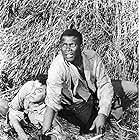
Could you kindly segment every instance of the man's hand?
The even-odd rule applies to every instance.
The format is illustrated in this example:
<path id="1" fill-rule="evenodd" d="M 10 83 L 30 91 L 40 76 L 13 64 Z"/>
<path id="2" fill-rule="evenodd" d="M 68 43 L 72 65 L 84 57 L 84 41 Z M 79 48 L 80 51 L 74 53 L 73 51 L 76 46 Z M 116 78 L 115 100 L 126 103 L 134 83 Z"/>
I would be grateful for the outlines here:
<path id="1" fill-rule="evenodd" d="M 22 132 L 19 134 L 18 135 L 18 139 L 21 140 L 28 140 L 29 136 Z"/>
<path id="2" fill-rule="evenodd" d="M 92 129 L 96 128 L 96 133 L 99 134 L 103 134 L 105 130 L 105 129 L 106 115 L 100 113 L 99 115 L 98 113 L 98 115 L 93 122 L 92 126 L 91 126 L 90 130 L 94 130 Z"/>

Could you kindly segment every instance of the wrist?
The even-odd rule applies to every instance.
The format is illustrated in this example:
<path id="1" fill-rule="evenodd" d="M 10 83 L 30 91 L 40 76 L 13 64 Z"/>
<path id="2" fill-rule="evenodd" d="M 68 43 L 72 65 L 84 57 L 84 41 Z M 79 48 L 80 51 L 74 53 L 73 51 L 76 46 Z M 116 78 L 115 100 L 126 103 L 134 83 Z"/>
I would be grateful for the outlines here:
<path id="1" fill-rule="evenodd" d="M 101 113 L 97 114 L 100 116 L 104 116 L 102 117 L 107 118 L 107 116 L 105 114 Z"/>
<path id="2" fill-rule="evenodd" d="M 42 135 L 46 135 L 47 133 L 52 132 L 50 131 L 54 128 L 52 127 L 51 127 L 48 129 L 43 131 L 42 134 Z"/>

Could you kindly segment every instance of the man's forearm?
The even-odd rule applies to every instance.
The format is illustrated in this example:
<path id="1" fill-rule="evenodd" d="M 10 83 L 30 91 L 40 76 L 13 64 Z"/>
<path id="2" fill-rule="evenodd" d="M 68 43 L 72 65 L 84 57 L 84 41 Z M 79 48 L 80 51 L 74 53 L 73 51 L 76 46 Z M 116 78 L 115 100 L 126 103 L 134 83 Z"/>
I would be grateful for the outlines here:
<path id="1" fill-rule="evenodd" d="M 18 134 L 18 135 L 22 135 L 20 134 L 25 133 L 20 124 L 17 120 L 15 120 L 12 125 L 13 125 L 13 126 L 15 130 Z"/>
<path id="2" fill-rule="evenodd" d="M 54 118 L 55 112 L 53 109 L 48 106 L 47 107 L 44 115 L 43 124 L 43 128 L 42 132 L 43 134 L 50 129 L 51 126 Z"/>
<path id="3" fill-rule="evenodd" d="M 24 140 L 27 140 L 27 136 L 21 126 L 18 119 L 17 118 L 17 117 L 21 118 L 19 117 L 24 118 L 22 116 L 22 112 L 15 111 L 13 110 L 12 112 L 12 109 L 9 113 L 9 117 L 10 123 L 13 127 L 17 133 L 21 140 L 24 138 Z M 16 113 L 17 112 L 19 116 L 16 116 L 15 112 Z"/>

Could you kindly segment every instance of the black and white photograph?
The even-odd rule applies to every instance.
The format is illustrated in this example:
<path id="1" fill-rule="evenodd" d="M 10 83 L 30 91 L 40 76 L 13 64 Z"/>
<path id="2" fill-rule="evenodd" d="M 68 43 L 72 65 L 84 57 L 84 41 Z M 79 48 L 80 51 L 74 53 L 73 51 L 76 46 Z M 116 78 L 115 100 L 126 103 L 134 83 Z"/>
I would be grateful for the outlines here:
<path id="1" fill-rule="evenodd" d="M 139 140 L 139 52 L 138 48 L 139 44 L 139 0 L 0 0 L 0 140 Z"/>

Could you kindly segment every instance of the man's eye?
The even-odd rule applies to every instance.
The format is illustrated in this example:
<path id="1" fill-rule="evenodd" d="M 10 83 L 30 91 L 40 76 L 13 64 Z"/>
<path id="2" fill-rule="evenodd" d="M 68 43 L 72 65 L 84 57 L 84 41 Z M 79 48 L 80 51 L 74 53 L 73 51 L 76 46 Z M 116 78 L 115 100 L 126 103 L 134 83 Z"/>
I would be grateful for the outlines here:
<path id="1" fill-rule="evenodd" d="M 71 44 L 71 46 L 73 49 L 76 45 L 77 44 Z"/>
<path id="2" fill-rule="evenodd" d="M 42 92 L 42 89 L 38 89 L 35 91 L 39 92 Z"/>
<path id="3" fill-rule="evenodd" d="M 62 46 L 66 48 L 66 47 L 70 47 L 73 48 L 77 45 L 75 44 L 62 44 Z"/>
<path id="4" fill-rule="evenodd" d="M 67 44 L 64 44 L 61 46 L 66 47 L 67 47 Z"/>

